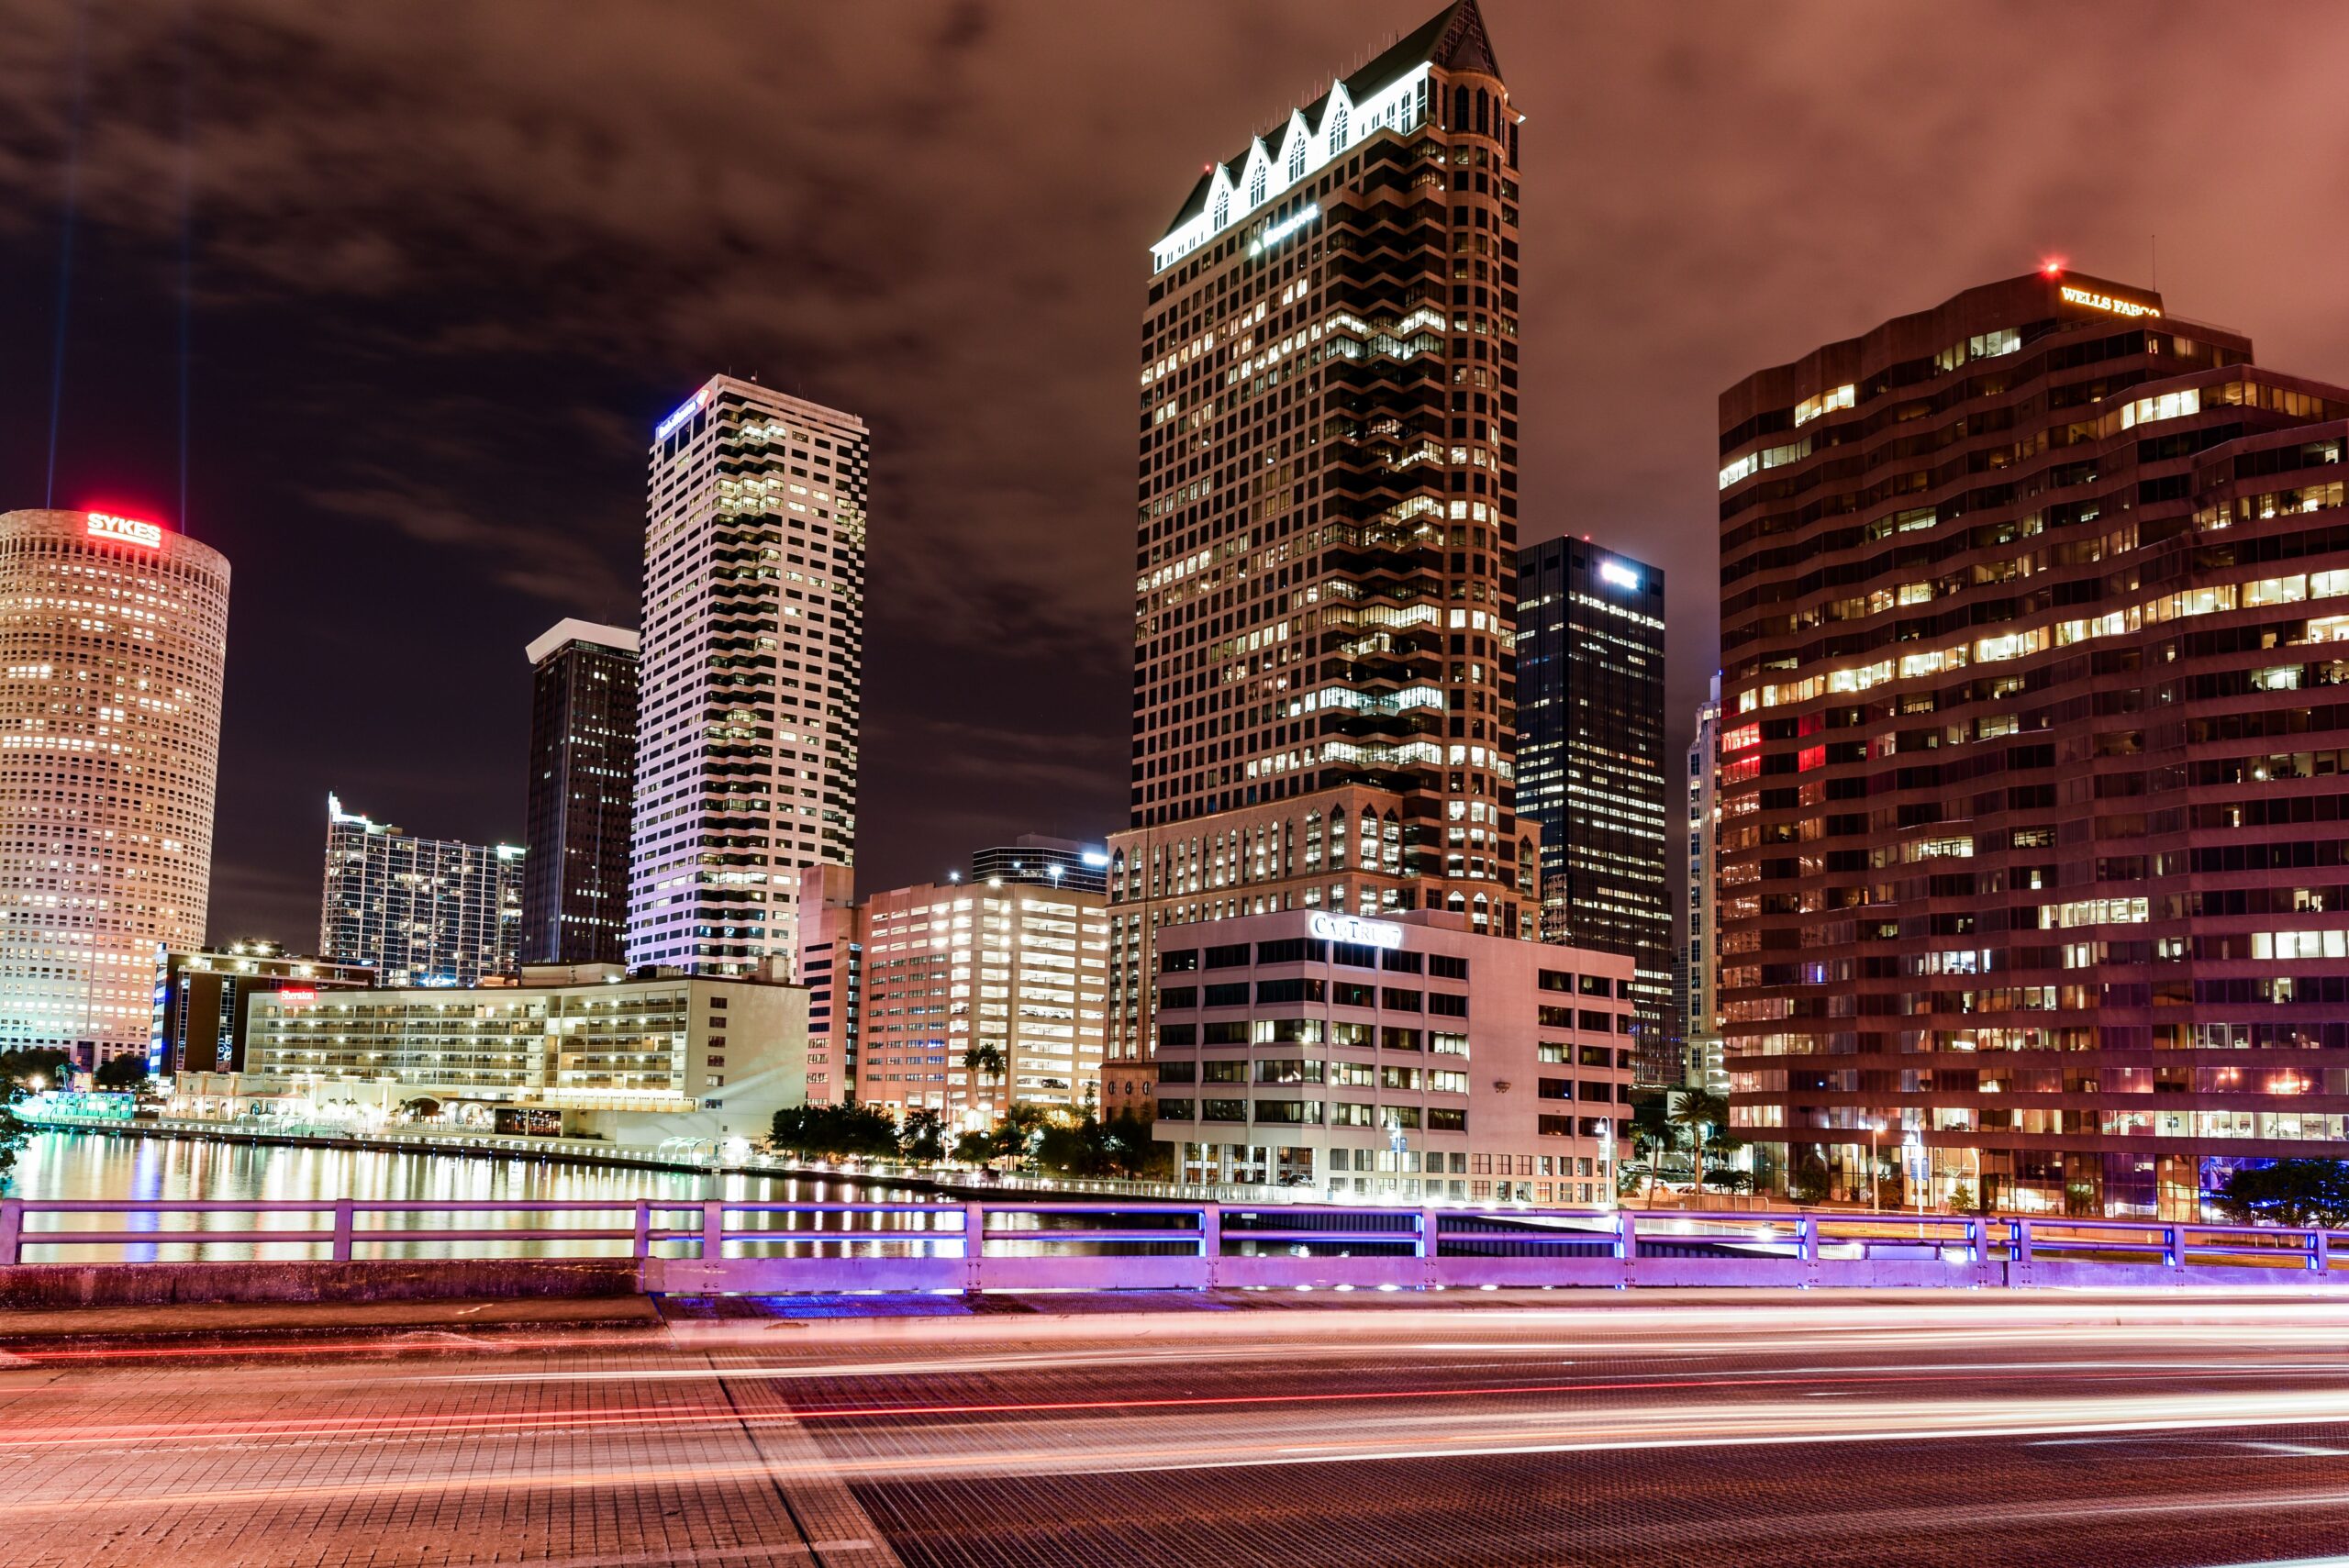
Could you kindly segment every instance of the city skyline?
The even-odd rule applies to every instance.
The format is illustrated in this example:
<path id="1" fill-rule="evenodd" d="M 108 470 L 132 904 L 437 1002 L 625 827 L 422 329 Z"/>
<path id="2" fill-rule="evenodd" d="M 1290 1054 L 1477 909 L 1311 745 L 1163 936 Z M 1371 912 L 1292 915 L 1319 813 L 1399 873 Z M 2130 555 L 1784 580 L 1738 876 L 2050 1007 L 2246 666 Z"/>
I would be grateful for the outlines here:
<path id="1" fill-rule="evenodd" d="M 333 243 L 222 181 L 240 158 L 285 175 L 284 140 L 297 110 L 358 157 L 373 130 L 346 87 L 398 74 L 406 45 L 350 18 L 334 72 L 230 134 L 248 105 L 219 64 L 197 72 L 192 506 L 177 508 L 173 276 L 179 226 L 171 183 L 129 180 L 128 170 L 173 167 L 176 122 L 143 109 L 93 117 L 84 145 L 57 500 L 134 504 L 239 561 L 212 932 L 303 940 L 309 857 L 276 829 L 337 783 L 424 832 L 484 840 L 521 834 L 520 740 L 529 695 L 509 649 L 561 614 L 629 622 L 643 434 L 712 368 L 733 368 L 865 416 L 876 428 L 876 504 L 902 520 L 873 568 L 903 584 L 870 629 L 865 871 L 884 886 L 938 875 L 964 844 L 1031 826 L 1089 838 L 1117 823 L 1124 678 L 1119 659 L 1126 449 L 1112 407 L 1130 327 L 1130 256 L 1164 224 L 1163 166 L 1221 156 L 1330 69 L 1425 20 L 1423 4 L 1237 11 L 1201 33 L 1248 46 L 1173 53 L 1119 26 L 1073 31 L 1035 15 L 929 9 L 885 41 L 840 18 L 734 18 L 759 48 L 814 50 L 850 95 L 908 72 L 923 91 L 889 117 L 887 155 L 857 161 L 868 213 L 806 239 L 735 213 L 729 236 L 691 191 L 628 220 L 561 197 L 564 175 L 638 180 L 672 148 L 693 163 L 774 91 L 729 80 L 681 131 L 596 107 L 582 87 L 641 73 L 657 98 L 684 52 L 714 47 L 696 19 L 655 50 L 627 22 L 530 59 L 497 18 L 451 19 L 455 80 L 510 73 L 509 108 L 459 113 L 397 179 L 423 183 Z M 2305 314 L 2293 362 L 2321 375 L 2349 361 L 2349 324 L 2313 299 L 2313 262 L 2252 270 L 2210 237 L 2265 181 L 2254 143 L 2321 140 L 2341 112 L 2286 89 L 2274 96 L 2289 127 L 2183 133 L 2120 83 L 2194 58 L 2195 30 L 2159 21 L 2125 40 L 2136 66 L 2080 81 L 2054 66 L 2081 19 L 2035 21 L 2049 46 L 1997 88 L 1996 114 L 1922 66 L 1970 24 L 1938 18 L 1822 30 L 1813 11 L 1665 30 L 1607 6 L 1564 17 L 1501 0 L 1489 6 L 1534 144 L 1526 420 L 1556 437 L 1528 445 L 1524 541 L 1584 531 L 1701 584 L 1713 566 L 1700 450 L 1713 395 L 1743 373 L 2059 251 L 2092 272 L 2138 276 L 2157 228 L 2163 284 L 2258 335 Z M 29 308 L 8 344 L 0 469 L 19 506 L 41 498 L 71 28 L 33 17 L 0 65 L 13 89 L 0 137 L 17 245 L 0 269 Z M 589 282 L 550 287 L 528 338 L 506 321 L 515 242 L 491 232 L 433 247 L 446 214 L 486 201 L 562 256 L 607 250 Z M 1965 233 L 1871 177 L 1925 151 L 1868 117 L 1895 105 L 1943 139 L 1931 154 L 1968 169 Z M 945 328 L 985 297 L 1068 350 L 1064 377 L 1000 377 L 1001 350 Z M 1089 135 L 1075 152 L 1000 85 L 1008 62 L 1048 48 L 1066 65 Z M 175 19 L 126 15 L 93 42 L 94 103 L 134 67 L 175 71 Z M 1667 747 L 1679 748 L 1712 662 L 1709 617 L 1688 616 L 1673 631 Z M 545 166 L 512 148 L 513 117 L 549 105 L 609 150 L 591 165 Z M 383 725 L 334 701 L 335 682 L 378 662 L 402 678 L 414 725 Z M 2066 128 L 2136 155 L 2086 175 L 2062 159 L 2019 157 L 2059 102 Z M 623 301 L 643 318 L 595 349 L 548 346 L 570 322 Z M 1830 69 L 1858 83 L 1850 108 L 1785 109 L 1787 85 Z M 262 11 L 217 50 L 301 39 L 322 22 Z M 1145 113 L 1104 89 L 1147 55 L 1166 86 Z M 443 626 L 423 640 L 397 606 L 438 573 Z M 936 816 L 917 759 L 944 757 L 962 806 Z M 769 173 L 780 213 L 827 188 L 814 173 Z M 1587 91 L 1566 89 L 1573 62 L 1597 52 L 1623 63 Z M 1653 391 L 1633 397 L 1591 365 L 1642 364 Z M 935 244 L 881 244 L 915 211 L 944 236 Z M 793 289 L 752 299 L 744 285 L 788 259 Z M 266 467 L 236 436 L 264 422 L 277 433 Z M 296 242 L 327 259 L 284 290 Z M 2264 23 L 2250 18 L 2228 49 L 2260 50 Z M 2292 229 L 2281 249 L 2314 259 L 2322 241 Z M 2299 37 L 2281 69 L 2322 53 Z M 973 135 L 926 133 L 951 114 Z M 438 771 L 412 761 L 429 731 Z M 1017 685 L 1042 701 L 988 701 Z"/>
<path id="2" fill-rule="evenodd" d="M 1178 7 L 999 0 L 690 6 L 636 0 L 0 0 L 0 1395 L 16 1421 L 9 1542 L 45 1563 L 1090 1565 L 1618 1562 L 2315 1568 L 2348 1527 L 2349 1390 L 2322 1356 L 2349 1327 L 2349 300 L 2308 151 L 2349 138 L 2349 9 L 1864 6 L 1849 0 L 1186 0 Z"/>

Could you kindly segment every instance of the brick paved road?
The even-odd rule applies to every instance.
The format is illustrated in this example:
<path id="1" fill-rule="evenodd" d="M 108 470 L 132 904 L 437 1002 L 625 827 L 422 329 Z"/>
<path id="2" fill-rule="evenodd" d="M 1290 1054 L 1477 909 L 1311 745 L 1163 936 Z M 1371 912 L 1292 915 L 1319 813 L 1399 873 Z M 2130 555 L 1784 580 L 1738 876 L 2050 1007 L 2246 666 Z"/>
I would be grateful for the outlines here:
<path id="1" fill-rule="evenodd" d="M 396 1351 L 311 1348 L 0 1359 L 0 1563 L 742 1565 L 1061 1565 L 1715 1563 L 2211 1564 L 2319 1557 L 2349 1543 L 2349 1305 L 2285 1300 L 1949 1296 L 1929 1303 L 1837 1300 L 1503 1312 L 1263 1311 L 1050 1322 L 1016 1317 L 915 1323 L 688 1326 L 668 1342 L 519 1344 L 419 1339 Z"/>

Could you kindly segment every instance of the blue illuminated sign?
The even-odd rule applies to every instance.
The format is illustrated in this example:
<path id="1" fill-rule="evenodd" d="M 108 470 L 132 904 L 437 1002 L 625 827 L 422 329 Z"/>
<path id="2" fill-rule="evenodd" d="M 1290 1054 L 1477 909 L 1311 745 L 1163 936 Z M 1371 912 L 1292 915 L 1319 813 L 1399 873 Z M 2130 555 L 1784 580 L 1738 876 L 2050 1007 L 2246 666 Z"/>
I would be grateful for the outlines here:
<path id="1" fill-rule="evenodd" d="M 1317 204 L 1308 204 L 1295 215 L 1266 228 L 1249 249 L 1252 255 L 1271 248 L 1319 217 L 1321 212 Z"/>
<path id="2" fill-rule="evenodd" d="M 707 394 L 706 389 L 697 392 L 656 428 L 655 441 L 663 440 L 683 423 L 707 405 Z"/>

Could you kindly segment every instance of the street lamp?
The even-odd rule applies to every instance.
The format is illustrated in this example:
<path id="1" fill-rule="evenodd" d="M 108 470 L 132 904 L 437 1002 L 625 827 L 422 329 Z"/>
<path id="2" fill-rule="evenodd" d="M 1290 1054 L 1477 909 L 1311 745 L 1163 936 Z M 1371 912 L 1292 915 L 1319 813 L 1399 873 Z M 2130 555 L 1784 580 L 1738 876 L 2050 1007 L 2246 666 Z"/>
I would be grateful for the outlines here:
<path id="1" fill-rule="evenodd" d="M 1387 1135 L 1390 1150 L 1394 1156 L 1397 1176 L 1396 1190 L 1408 1192 L 1403 1184 L 1408 1148 L 1408 1137 L 1401 1125 L 1398 1116 L 1390 1108 L 1384 1118 L 1384 1129 Z"/>
<path id="2" fill-rule="evenodd" d="M 1929 1157 L 1922 1143 L 1920 1130 L 1912 1127 L 1905 1129 L 1902 1144 L 1904 1181 L 1915 1188 L 1915 1206 L 1920 1224 L 1920 1237 L 1923 1236 L 1923 1227 L 1925 1191 L 1930 1183 Z"/>
<path id="3" fill-rule="evenodd" d="M 1877 1152 L 1877 1140 L 1882 1125 L 1880 1119 L 1872 1117 L 1863 1118 L 1870 1133 L 1870 1155 L 1869 1169 L 1870 1187 L 1869 1208 L 1873 1211 L 1880 1211 L 1880 1170 Z"/>

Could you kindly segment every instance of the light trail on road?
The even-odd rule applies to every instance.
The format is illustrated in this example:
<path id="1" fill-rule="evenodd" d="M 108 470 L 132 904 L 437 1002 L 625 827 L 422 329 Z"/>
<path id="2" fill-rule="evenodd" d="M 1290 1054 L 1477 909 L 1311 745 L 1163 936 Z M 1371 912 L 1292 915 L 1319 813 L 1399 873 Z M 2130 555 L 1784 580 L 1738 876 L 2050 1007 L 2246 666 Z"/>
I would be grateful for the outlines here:
<path id="1" fill-rule="evenodd" d="M 279 1343 L 174 1362 L 171 1353 L 21 1364 L 0 1373 L 0 1562 L 336 1563 L 363 1536 L 371 1563 L 799 1562 L 939 1564 L 1386 1563 L 1729 1562 L 2106 1562 L 2178 1568 L 2320 1554 L 2349 1533 L 2349 1306 L 2267 1298 L 2037 1297 L 1920 1301 L 1822 1298 L 1633 1307 L 1385 1308 L 829 1323 L 732 1335 L 562 1337 L 562 1343 L 432 1341 L 391 1355 Z M 120 1551 L 93 1551 L 91 1518 L 116 1520 Z"/>

